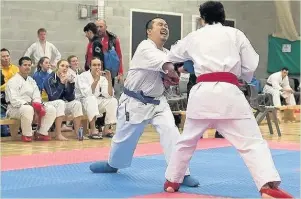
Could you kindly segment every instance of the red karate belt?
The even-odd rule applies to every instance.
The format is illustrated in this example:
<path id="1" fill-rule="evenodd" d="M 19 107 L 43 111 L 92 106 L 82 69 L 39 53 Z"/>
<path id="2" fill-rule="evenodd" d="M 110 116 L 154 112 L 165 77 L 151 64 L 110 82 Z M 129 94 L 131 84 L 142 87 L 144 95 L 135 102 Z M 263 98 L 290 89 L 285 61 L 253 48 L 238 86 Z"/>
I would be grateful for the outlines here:
<path id="1" fill-rule="evenodd" d="M 228 72 L 212 72 L 214 73 L 209 73 L 198 76 L 196 81 L 198 82 L 196 83 L 203 82 L 224 82 L 232 84 L 237 86 L 241 86 L 243 84 L 239 83 L 237 76 L 232 73 Z"/>

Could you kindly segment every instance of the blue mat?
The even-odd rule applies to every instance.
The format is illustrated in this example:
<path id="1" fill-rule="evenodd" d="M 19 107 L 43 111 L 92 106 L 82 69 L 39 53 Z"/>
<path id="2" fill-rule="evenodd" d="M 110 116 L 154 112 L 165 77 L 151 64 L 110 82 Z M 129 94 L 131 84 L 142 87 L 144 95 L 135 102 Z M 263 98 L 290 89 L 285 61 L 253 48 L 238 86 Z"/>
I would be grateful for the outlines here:
<path id="1" fill-rule="evenodd" d="M 85 163 L 30 169 L 2 172 L 2 179 L 1 188 L 3 198 L 125 198 L 151 194 L 163 192 L 164 176 L 166 165 L 163 155 L 154 155 L 135 158 L 131 167 L 123 170 L 116 174 L 92 174 L 89 169 L 90 163 Z M 200 180 L 200 187 L 196 188 L 181 188 L 181 192 L 228 197 L 258 198 L 259 195 L 252 179 L 245 165 L 235 149 L 231 147 L 224 147 L 215 149 L 201 150 L 196 152 L 191 162 L 191 173 Z M 300 151 L 272 150 L 273 158 L 282 178 L 282 187 L 296 197 L 300 198 Z"/>

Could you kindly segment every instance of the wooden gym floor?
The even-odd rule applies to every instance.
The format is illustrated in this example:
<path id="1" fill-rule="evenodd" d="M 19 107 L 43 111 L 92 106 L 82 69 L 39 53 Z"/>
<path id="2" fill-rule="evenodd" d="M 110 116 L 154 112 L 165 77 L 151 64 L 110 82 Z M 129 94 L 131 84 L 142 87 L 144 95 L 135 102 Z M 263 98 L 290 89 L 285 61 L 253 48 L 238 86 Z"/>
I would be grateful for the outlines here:
<path id="1" fill-rule="evenodd" d="M 52 152 L 73 150 L 76 149 L 80 149 L 100 147 L 105 147 L 110 146 L 111 138 L 105 138 L 102 140 L 85 140 L 81 142 L 75 139 L 75 135 L 71 132 L 66 132 L 68 133 L 63 133 L 71 140 L 67 141 L 57 141 L 53 140 L 48 142 L 38 142 L 26 143 L 19 141 L 11 141 L 5 138 L 1 140 L 1 156 L 22 155 L 29 155 L 31 154 Z M 264 120 L 260 126 L 262 134 L 265 139 L 280 142 L 289 142 L 300 143 L 300 115 L 296 114 L 297 121 L 293 122 L 285 122 L 281 121 L 280 128 L 283 136 L 278 137 L 273 123 L 274 134 L 270 135 L 268 128 L 268 126 Z M 152 126 L 148 126 L 145 131 L 140 140 L 139 143 L 159 142 L 159 137 Z M 204 138 L 213 138 L 214 136 L 215 130 L 211 129 L 204 134 Z"/>

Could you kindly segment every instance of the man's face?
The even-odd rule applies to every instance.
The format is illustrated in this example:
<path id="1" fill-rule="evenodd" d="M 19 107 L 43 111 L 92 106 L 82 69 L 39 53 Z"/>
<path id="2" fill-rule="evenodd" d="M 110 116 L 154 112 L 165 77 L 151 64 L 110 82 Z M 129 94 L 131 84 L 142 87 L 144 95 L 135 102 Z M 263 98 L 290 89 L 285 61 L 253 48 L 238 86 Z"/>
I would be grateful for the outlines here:
<path id="1" fill-rule="evenodd" d="M 38 35 L 39 40 L 41 41 L 45 41 L 46 39 L 46 32 L 40 32 Z"/>
<path id="2" fill-rule="evenodd" d="M 94 74 L 95 74 L 101 71 L 102 67 L 101 61 L 98 59 L 94 59 L 91 61 L 90 70 L 91 68 L 91 73 Z"/>
<path id="3" fill-rule="evenodd" d="M 3 67 L 8 66 L 10 65 L 10 55 L 8 51 L 2 51 L 1 54 L 1 66 L 5 66 Z"/>
<path id="4" fill-rule="evenodd" d="M 25 75 L 29 75 L 29 74 L 31 71 L 32 62 L 27 60 L 23 60 L 22 64 L 19 68 L 20 73 Z"/>
<path id="5" fill-rule="evenodd" d="M 90 31 L 86 31 L 85 34 L 85 35 L 89 40 L 93 40 L 92 39 L 94 35 L 92 32 L 93 31 L 88 30 Z"/>
<path id="6" fill-rule="evenodd" d="M 98 21 L 95 22 L 95 23 L 98 29 L 98 32 L 99 36 L 104 36 L 107 29 L 107 27 L 104 21 L 100 20 Z"/>
<path id="7" fill-rule="evenodd" d="M 160 40 L 166 42 L 168 40 L 169 36 L 169 31 L 167 22 L 162 19 L 154 19 L 153 21 L 152 28 L 148 30 L 148 33 L 149 37 L 154 39 L 155 40 Z"/>
<path id="8" fill-rule="evenodd" d="M 288 71 L 287 70 L 283 70 L 281 71 L 282 77 L 283 78 L 284 78 L 288 75 Z"/>

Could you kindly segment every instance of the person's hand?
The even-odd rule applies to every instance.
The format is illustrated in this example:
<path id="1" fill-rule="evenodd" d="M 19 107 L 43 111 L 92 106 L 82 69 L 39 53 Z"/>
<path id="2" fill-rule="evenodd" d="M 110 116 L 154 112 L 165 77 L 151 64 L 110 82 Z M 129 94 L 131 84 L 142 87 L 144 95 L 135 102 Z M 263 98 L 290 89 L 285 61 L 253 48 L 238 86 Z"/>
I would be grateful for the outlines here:
<path id="1" fill-rule="evenodd" d="M 288 92 L 290 93 L 293 93 L 294 91 L 290 88 L 286 88 L 282 90 Z"/>
<path id="2" fill-rule="evenodd" d="M 67 73 L 62 73 L 60 77 L 60 80 L 62 84 L 66 84 L 68 82 L 68 78 Z"/>
<path id="3" fill-rule="evenodd" d="M 117 79 L 119 84 L 123 84 L 124 82 L 123 74 L 118 74 Z"/>
<path id="4" fill-rule="evenodd" d="M 111 72 L 107 70 L 105 70 L 103 74 L 106 79 L 110 82 L 112 81 Z"/>

